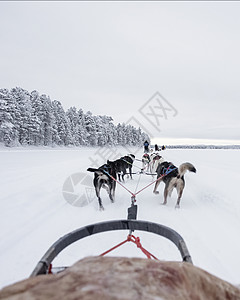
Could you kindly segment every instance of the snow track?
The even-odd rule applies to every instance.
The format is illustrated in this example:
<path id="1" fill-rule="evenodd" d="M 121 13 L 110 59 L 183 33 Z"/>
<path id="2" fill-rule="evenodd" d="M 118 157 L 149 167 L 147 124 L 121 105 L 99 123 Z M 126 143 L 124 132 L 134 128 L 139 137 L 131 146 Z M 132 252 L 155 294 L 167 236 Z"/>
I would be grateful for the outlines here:
<path id="1" fill-rule="evenodd" d="M 0 234 L 0 258 L 1 268 L 0 287 L 28 277 L 39 260 L 52 243 L 65 234 L 77 228 L 90 224 L 108 220 L 123 219 L 127 217 L 127 210 L 131 202 L 131 195 L 119 185 L 116 190 L 116 202 L 112 204 L 105 191 L 101 192 L 105 209 L 102 213 L 98 209 L 98 203 L 96 199 L 84 207 L 75 207 L 66 202 L 62 194 L 63 182 L 71 175 L 78 172 L 85 172 L 91 165 L 90 157 L 95 159 L 97 149 L 84 148 L 80 149 L 58 149 L 28 150 L 20 149 L 1 149 L 0 154 L 1 173 L 0 216 L 1 229 Z M 240 203 L 238 194 L 240 150 L 167 150 L 161 153 L 166 160 L 172 161 L 176 165 L 189 161 L 196 167 L 198 173 L 187 173 L 185 177 L 186 185 L 183 195 L 180 209 L 175 209 L 177 196 L 175 190 L 165 206 L 161 205 L 164 183 L 159 184 L 160 195 L 153 194 L 153 185 L 137 195 L 138 219 L 159 223 L 170 227 L 177 231 L 184 239 L 192 257 L 194 265 L 201 267 L 209 272 L 234 284 L 240 284 L 240 242 L 238 238 L 240 225 Z M 71 264 L 79 259 L 88 255 L 96 255 L 126 239 L 127 231 L 104 233 L 90 237 L 76 243 L 62 253 L 53 263 L 58 266 Z M 152 253 L 161 259 L 168 260 L 181 260 L 178 250 L 171 242 L 163 238 L 144 232 L 135 232 L 135 236 L 140 236 L 142 245 Z M 127 244 L 115 251 L 110 255 L 145 257 L 134 245 Z M 126 179 L 125 186 L 135 193 L 138 180 L 140 175 L 133 175 L 134 180 Z M 137 189 L 141 189 L 152 181 L 152 176 L 141 175 Z M 119 153 L 126 154 L 125 149 L 119 149 Z M 140 159 L 142 154 L 140 150 L 136 155 Z M 141 161 L 134 164 L 141 167 Z M 132 171 L 139 171 L 137 167 Z"/>

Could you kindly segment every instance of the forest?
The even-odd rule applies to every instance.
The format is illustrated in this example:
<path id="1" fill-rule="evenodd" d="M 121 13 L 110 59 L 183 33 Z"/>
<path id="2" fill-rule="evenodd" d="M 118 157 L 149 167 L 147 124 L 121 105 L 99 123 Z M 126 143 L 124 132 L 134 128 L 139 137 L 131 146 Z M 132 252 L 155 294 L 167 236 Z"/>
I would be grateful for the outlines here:
<path id="1" fill-rule="evenodd" d="M 0 142 L 9 147 L 25 145 L 44 146 L 102 146 L 106 145 L 110 146 L 123 145 L 138 146 L 142 145 L 145 140 L 149 140 L 149 136 L 140 129 L 142 128 L 136 128 L 132 125 L 123 123 L 115 125 L 111 116 L 101 115 L 94 115 L 88 110 L 85 114 L 81 108 L 71 107 L 65 111 L 60 101 L 52 100 L 45 94 L 41 94 L 35 90 L 31 92 L 19 87 L 9 89 L 0 89 Z"/>

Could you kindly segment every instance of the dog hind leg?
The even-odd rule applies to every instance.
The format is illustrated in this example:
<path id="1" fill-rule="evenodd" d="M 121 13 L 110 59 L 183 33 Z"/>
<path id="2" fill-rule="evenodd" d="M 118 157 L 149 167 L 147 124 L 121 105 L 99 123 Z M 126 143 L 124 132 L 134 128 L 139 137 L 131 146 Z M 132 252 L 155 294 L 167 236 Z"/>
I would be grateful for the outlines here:
<path id="1" fill-rule="evenodd" d="M 97 181 L 94 181 L 95 189 L 97 198 L 98 198 L 99 205 L 99 209 L 102 210 L 104 210 L 104 208 L 102 204 L 102 200 L 100 196 L 100 191 L 102 184 L 103 183 L 97 183 Z"/>
<path id="2" fill-rule="evenodd" d="M 158 192 L 157 189 L 162 179 L 160 179 L 156 181 L 155 186 L 153 192 L 153 193 L 158 194 L 159 194 L 159 190 Z"/>
<path id="3" fill-rule="evenodd" d="M 116 186 L 116 182 L 113 182 L 112 185 L 112 191 L 111 189 L 112 197 L 113 201 L 111 202 L 115 202 L 115 192 Z"/>
<path id="4" fill-rule="evenodd" d="M 167 203 L 167 199 L 169 191 L 169 183 L 168 181 L 165 185 L 164 192 L 164 200 L 163 205 L 166 205 Z"/>
<path id="5" fill-rule="evenodd" d="M 132 176 L 132 166 L 129 167 L 130 178 L 133 179 Z"/>
<path id="6" fill-rule="evenodd" d="M 126 170 L 125 168 L 122 172 L 122 181 L 125 182 L 124 177 L 126 174 Z"/>
<path id="7" fill-rule="evenodd" d="M 109 197 L 112 203 L 114 203 L 115 199 L 115 187 L 116 183 L 114 182 L 112 183 L 111 183 L 109 191 Z"/>
<path id="8" fill-rule="evenodd" d="M 121 181 L 121 174 L 122 173 L 118 172 L 118 177 L 120 183 Z"/>
<path id="9" fill-rule="evenodd" d="M 183 193 L 184 185 L 185 185 L 184 182 L 180 182 L 179 184 L 178 182 L 177 189 L 178 197 L 177 202 L 175 208 L 180 208 L 180 201 Z"/>
<path id="10" fill-rule="evenodd" d="M 170 189 L 169 187 L 168 196 L 171 197 L 174 187 L 173 185 Z"/>

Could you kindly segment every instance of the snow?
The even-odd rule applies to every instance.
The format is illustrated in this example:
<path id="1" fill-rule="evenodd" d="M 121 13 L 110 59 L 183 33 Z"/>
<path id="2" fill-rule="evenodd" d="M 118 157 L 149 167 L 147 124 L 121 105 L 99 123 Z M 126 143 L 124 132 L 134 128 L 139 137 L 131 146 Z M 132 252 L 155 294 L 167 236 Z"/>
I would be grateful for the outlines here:
<path id="1" fill-rule="evenodd" d="M 2 268 L 0 278 L 0 288 L 28 277 L 40 259 L 47 250 L 58 238 L 71 231 L 86 225 L 108 220 L 127 219 L 127 210 L 131 202 L 131 195 L 119 185 L 116 191 L 116 201 L 113 205 L 103 189 L 102 194 L 105 211 L 98 211 L 98 203 L 96 198 L 87 205 L 82 207 L 71 205 L 65 200 L 62 191 L 67 179 L 73 174 L 84 174 L 93 177 L 92 173 L 85 172 L 87 168 L 93 166 L 92 161 L 98 161 L 99 165 L 106 162 L 100 159 L 100 148 L 7 148 L 1 147 L 0 152 L 0 162 L 1 168 L 0 179 L 1 183 L 0 238 L 0 264 Z M 172 161 L 177 166 L 184 162 L 190 162 L 197 168 L 197 174 L 189 173 L 185 175 L 186 186 L 184 191 L 180 209 L 175 209 L 176 199 L 175 191 L 166 206 L 161 205 L 164 184 L 159 185 L 160 195 L 152 194 L 153 185 L 137 195 L 138 219 L 156 222 L 172 228 L 184 238 L 195 265 L 233 284 L 240 284 L 240 262 L 239 258 L 240 248 L 239 234 L 240 222 L 240 203 L 238 195 L 240 150 L 196 150 L 192 149 L 172 150 L 167 149 L 161 153 L 166 160 Z M 62 252 L 53 262 L 53 266 L 67 266 L 86 256 L 99 254 L 126 239 L 128 232 L 124 231 L 114 231 L 94 235 L 75 243 Z M 135 236 L 139 236 L 144 247 L 160 259 L 165 260 L 181 260 L 180 253 L 173 243 L 166 239 L 150 233 L 135 231 Z M 149 184 L 153 180 L 151 176 L 145 175 L 134 175 L 133 180 L 126 179 L 125 186 L 134 192 Z M 110 255 L 134 257 L 132 256 L 144 257 L 143 253 L 132 243 L 128 243 L 113 251 Z M 113 158 L 118 154 L 125 155 L 127 150 L 122 147 L 105 152 L 106 159 Z M 85 193 L 85 185 L 80 183 L 76 187 L 75 193 Z M 142 149 L 130 149 L 139 159 L 142 155 Z M 138 171 L 141 166 L 141 162 L 135 161 L 134 171 Z"/>

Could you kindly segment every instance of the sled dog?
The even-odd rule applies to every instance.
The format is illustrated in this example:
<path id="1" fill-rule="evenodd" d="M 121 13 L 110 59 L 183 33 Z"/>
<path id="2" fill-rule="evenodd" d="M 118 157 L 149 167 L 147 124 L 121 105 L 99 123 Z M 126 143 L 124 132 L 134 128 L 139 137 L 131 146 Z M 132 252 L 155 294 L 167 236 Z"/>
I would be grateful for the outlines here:
<path id="1" fill-rule="evenodd" d="M 129 172 L 131 178 L 132 180 L 132 171 L 133 163 L 135 159 L 135 155 L 131 154 L 124 156 L 117 160 L 113 162 L 115 166 L 117 174 L 118 174 L 119 181 L 124 181 L 124 176 L 126 175 L 127 171 L 128 168 Z"/>
<path id="2" fill-rule="evenodd" d="M 142 157 L 142 165 L 141 172 L 149 171 L 150 157 L 148 153 L 144 153 Z"/>
<path id="3" fill-rule="evenodd" d="M 102 188 L 106 189 L 109 195 L 110 201 L 111 199 L 112 203 L 115 201 L 115 197 L 116 181 L 113 179 L 116 179 L 116 172 L 115 165 L 113 162 L 107 161 L 107 164 L 105 164 L 98 168 L 99 169 L 93 168 L 88 168 L 87 171 L 92 172 L 94 172 L 94 177 L 93 182 L 95 189 L 96 195 L 98 199 L 99 205 L 100 210 L 104 210 L 101 197 L 100 196 L 100 192 L 101 188 Z"/>
<path id="4" fill-rule="evenodd" d="M 165 205 L 167 202 L 167 197 L 170 196 L 174 188 L 176 188 L 178 196 L 176 206 L 174 207 L 179 208 L 180 206 L 180 202 L 185 184 L 184 178 L 184 174 L 188 171 L 196 173 L 196 169 L 192 164 L 188 162 L 181 164 L 178 169 L 176 166 L 175 166 L 170 162 L 163 162 L 158 165 L 157 170 L 157 177 L 158 181 L 156 181 L 153 193 L 158 194 L 157 188 L 162 180 L 165 184 L 164 193 L 164 200 L 163 204 Z"/>
<path id="5" fill-rule="evenodd" d="M 149 162 L 150 169 L 150 173 L 154 174 L 155 173 L 156 173 L 157 168 L 160 163 L 164 162 L 164 158 L 157 152 L 155 152 L 150 155 L 150 164 Z"/>

